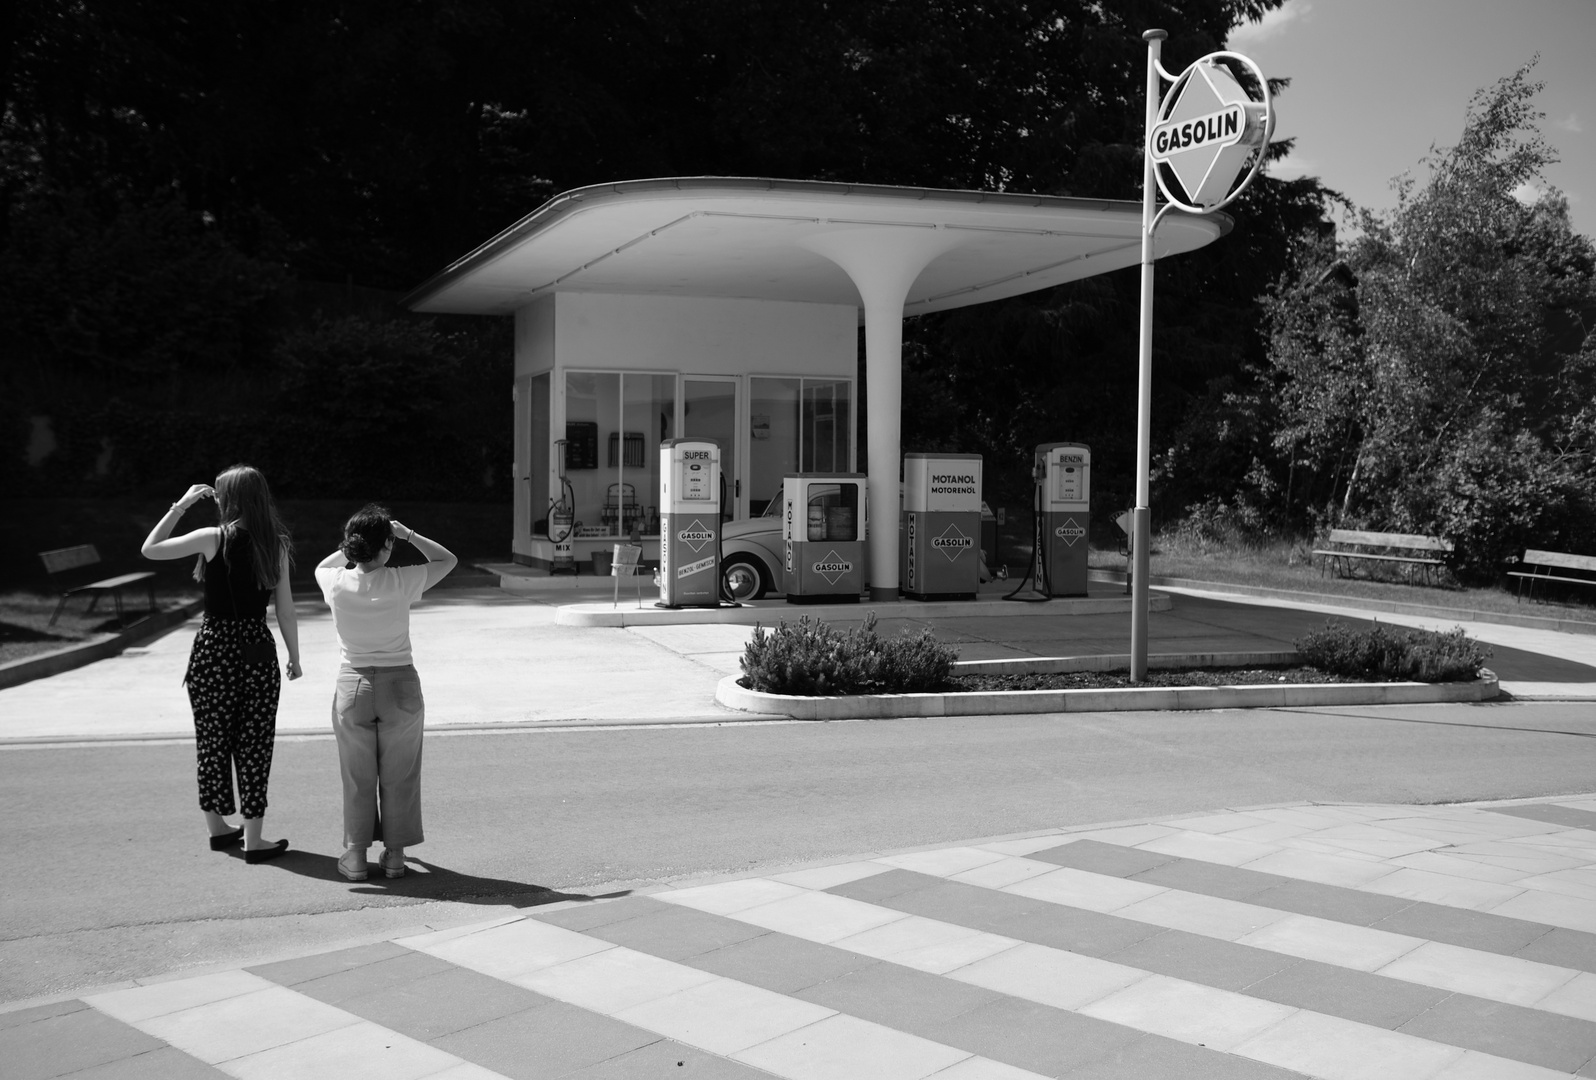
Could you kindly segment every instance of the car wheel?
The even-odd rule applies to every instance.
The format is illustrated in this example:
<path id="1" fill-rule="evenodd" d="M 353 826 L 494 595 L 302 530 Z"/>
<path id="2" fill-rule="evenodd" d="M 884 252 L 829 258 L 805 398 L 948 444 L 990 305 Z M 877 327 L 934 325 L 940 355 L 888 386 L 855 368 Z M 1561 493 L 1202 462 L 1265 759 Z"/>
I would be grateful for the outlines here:
<path id="1" fill-rule="evenodd" d="M 736 602 L 742 602 L 760 599 L 766 592 L 764 575 L 760 567 L 750 559 L 743 557 L 734 557 L 722 565 L 721 578 L 723 589 L 727 597 Z"/>

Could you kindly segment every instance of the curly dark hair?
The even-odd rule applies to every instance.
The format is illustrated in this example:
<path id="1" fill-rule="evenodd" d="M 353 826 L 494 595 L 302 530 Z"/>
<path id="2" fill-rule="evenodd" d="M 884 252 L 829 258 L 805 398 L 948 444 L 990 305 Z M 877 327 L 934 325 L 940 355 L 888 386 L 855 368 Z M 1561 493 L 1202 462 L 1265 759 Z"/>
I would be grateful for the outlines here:
<path id="1" fill-rule="evenodd" d="M 372 502 L 363 507 L 349 518 L 344 529 L 344 538 L 339 548 L 350 561 L 359 564 L 372 561 L 384 547 L 393 541 L 392 516 L 388 509 Z"/>

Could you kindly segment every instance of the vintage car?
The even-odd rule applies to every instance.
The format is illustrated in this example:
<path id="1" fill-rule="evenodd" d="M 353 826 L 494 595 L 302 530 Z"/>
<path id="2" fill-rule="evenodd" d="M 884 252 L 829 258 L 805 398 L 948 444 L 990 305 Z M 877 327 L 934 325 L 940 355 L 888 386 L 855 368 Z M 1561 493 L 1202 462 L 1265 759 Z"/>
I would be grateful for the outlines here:
<path id="1" fill-rule="evenodd" d="M 737 602 L 760 599 L 781 591 L 781 574 L 783 546 L 781 521 L 782 499 L 779 490 L 777 496 L 769 501 L 760 516 L 724 523 L 722 529 L 720 572 L 724 595 Z"/>

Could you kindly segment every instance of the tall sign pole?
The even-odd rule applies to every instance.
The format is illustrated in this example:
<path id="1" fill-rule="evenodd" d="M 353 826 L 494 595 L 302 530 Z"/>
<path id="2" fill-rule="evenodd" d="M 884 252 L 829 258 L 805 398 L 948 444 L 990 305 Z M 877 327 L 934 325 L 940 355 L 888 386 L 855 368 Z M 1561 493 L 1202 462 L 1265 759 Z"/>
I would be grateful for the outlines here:
<path id="1" fill-rule="evenodd" d="M 1141 246 L 1141 289 L 1139 342 L 1136 489 L 1132 520 L 1132 579 L 1131 680 L 1138 683 L 1146 680 L 1148 656 L 1153 293 L 1156 225 L 1173 209 L 1195 214 L 1213 213 L 1237 198 L 1258 175 L 1275 121 L 1268 83 L 1256 63 L 1238 53 L 1220 51 L 1207 55 L 1176 76 L 1166 71 L 1159 60 L 1166 31 L 1152 28 L 1142 35 L 1148 45 Z M 1256 101 L 1241 85 L 1226 62 L 1234 62 L 1251 71 L 1261 99 Z M 1252 166 L 1238 185 L 1235 180 L 1250 157 Z M 1168 200 L 1161 209 L 1156 203 L 1159 190 Z M 1167 95 L 1161 94 L 1163 81 L 1174 83 Z"/>

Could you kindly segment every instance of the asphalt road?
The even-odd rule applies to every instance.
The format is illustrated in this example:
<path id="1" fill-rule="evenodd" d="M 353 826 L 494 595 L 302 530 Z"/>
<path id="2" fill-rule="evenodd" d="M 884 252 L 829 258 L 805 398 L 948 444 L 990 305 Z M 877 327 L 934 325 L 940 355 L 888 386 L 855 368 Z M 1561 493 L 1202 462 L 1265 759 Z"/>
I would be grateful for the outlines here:
<path id="1" fill-rule="evenodd" d="M 424 774 L 428 840 L 410 877 L 346 883 L 333 868 L 341 849 L 336 751 L 328 737 L 279 740 L 266 835 L 289 837 L 295 852 L 271 865 L 247 866 L 237 854 L 210 853 L 194 799 L 192 745 L 0 746 L 0 864 L 6 877 L 0 943 L 0 1002 L 57 994 L 183 968 L 281 955 L 430 922 L 462 921 L 571 896 L 604 895 L 655 883 L 1054 827 L 1298 800 L 1435 802 L 1583 793 L 1596 789 L 1596 710 L 1587 702 L 928 719 L 822 724 L 787 723 L 428 736 Z"/>

